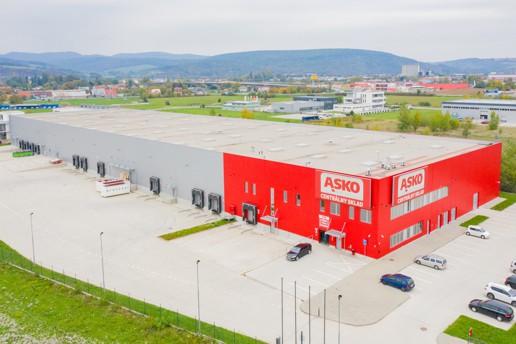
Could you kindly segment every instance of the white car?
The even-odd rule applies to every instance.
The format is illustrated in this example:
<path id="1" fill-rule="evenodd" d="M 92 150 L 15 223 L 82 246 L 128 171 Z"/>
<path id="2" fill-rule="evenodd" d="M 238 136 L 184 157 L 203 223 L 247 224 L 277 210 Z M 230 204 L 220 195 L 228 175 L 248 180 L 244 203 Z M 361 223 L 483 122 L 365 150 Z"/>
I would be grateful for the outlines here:
<path id="1" fill-rule="evenodd" d="M 514 307 L 516 307 L 516 291 L 510 287 L 502 284 L 490 282 L 485 285 L 484 291 L 486 295 L 489 299 L 496 299 L 510 304 Z"/>
<path id="2" fill-rule="evenodd" d="M 510 269 L 515 275 L 516 273 L 516 259 L 512 261 Z"/>
<path id="3" fill-rule="evenodd" d="M 483 239 L 489 238 L 490 234 L 488 231 L 487 231 L 482 227 L 478 225 L 469 225 L 466 231 L 466 235 L 470 235 L 482 238 Z"/>
<path id="4" fill-rule="evenodd" d="M 445 258 L 432 254 L 428 254 L 430 255 L 426 255 L 416 256 L 414 260 L 415 263 L 425 265 L 431 267 L 432 267 L 437 270 L 446 268 L 446 264 L 447 262 Z"/>

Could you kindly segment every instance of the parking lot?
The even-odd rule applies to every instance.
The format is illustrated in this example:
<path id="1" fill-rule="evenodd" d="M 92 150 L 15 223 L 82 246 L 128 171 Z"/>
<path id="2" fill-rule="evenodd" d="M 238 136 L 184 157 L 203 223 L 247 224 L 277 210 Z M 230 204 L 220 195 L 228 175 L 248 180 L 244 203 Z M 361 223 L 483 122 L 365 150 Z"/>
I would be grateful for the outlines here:
<path id="1" fill-rule="evenodd" d="M 381 336 L 383 343 L 407 342 L 418 343 L 435 343 L 438 335 L 462 313 L 506 330 L 514 323 L 499 323 L 494 319 L 470 311 L 467 306 L 472 298 L 485 298 L 482 292 L 486 281 L 501 282 L 510 274 L 509 263 L 514 257 L 516 206 L 499 213 L 484 207 L 474 213 L 490 216 L 484 224 L 492 234 L 487 240 L 461 235 L 463 229 L 458 226 L 462 219 L 377 261 L 313 243 L 313 253 L 296 262 L 286 261 L 285 254 L 291 246 L 304 239 L 293 236 L 275 236 L 262 229 L 250 227 L 239 222 L 168 242 L 157 237 L 162 234 L 203 223 L 213 216 L 187 206 L 165 204 L 155 197 L 142 192 L 105 199 L 94 190 L 95 175 L 79 173 L 68 167 L 51 167 L 45 157 L 11 158 L 8 146 L 0 150 L 0 215 L 3 220 L 0 230 L 0 238 L 27 257 L 32 257 L 30 215 L 32 211 L 36 260 L 44 265 L 99 285 L 102 283 L 100 242 L 102 233 L 106 287 L 192 316 L 197 317 L 196 260 L 200 259 L 199 274 L 201 319 L 272 343 L 281 333 L 281 310 L 285 343 L 294 343 L 296 323 L 298 342 L 302 330 L 307 343 L 308 317 L 304 311 L 310 286 L 312 311 L 311 326 L 312 342 L 336 342 L 338 331 L 336 294 L 343 293 L 342 304 L 367 302 L 369 288 L 374 292 L 376 305 L 357 312 L 341 307 L 341 339 L 346 342 L 376 343 Z M 380 273 L 398 272 L 412 276 L 417 284 L 414 290 L 406 294 L 378 283 Z M 413 255 L 433 252 L 448 258 L 448 269 L 439 271 L 412 263 Z M 379 310 L 386 313 L 367 326 L 357 326 L 356 322 L 377 317 Z M 326 309 L 319 302 L 323 289 L 327 289 Z M 285 294 L 281 305 L 281 278 Z M 326 310 L 326 321 L 322 318 Z"/>

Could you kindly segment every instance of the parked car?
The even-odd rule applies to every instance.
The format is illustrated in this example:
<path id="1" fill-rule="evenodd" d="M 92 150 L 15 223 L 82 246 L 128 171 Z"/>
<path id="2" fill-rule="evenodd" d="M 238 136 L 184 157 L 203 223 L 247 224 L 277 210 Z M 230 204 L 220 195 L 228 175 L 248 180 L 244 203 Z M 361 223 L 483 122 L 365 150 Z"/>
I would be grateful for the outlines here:
<path id="1" fill-rule="evenodd" d="M 495 300 L 484 300 L 474 299 L 469 303 L 469 307 L 473 312 L 477 312 L 482 313 L 495 318 L 499 321 L 507 320 L 508 321 L 512 320 L 514 316 L 514 312 L 511 307 Z"/>
<path id="2" fill-rule="evenodd" d="M 490 235 L 491 234 L 482 227 L 478 225 L 469 225 L 466 231 L 466 235 L 470 235 L 482 238 L 483 239 L 489 238 Z"/>
<path id="3" fill-rule="evenodd" d="M 297 260 L 302 257 L 312 252 L 312 245 L 309 243 L 300 243 L 292 248 L 287 254 L 286 256 L 287 260 L 291 260 L 292 261 Z"/>
<path id="4" fill-rule="evenodd" d="M 446 259 L 437 255 L 431 254 L 427 255 L 424 255 L 416 256 L 414 260 L 415 263 L 432 267 L 437 270 L 446 268 L 446 263 L 447 263 Z"/>
<path id="5" fill-rule="evenodd" d="M 486 296 L 490 299 L 496 299 L 510 304 L 516 307 L 516 290 L 514 290 L 509 286 L 497 283 L 490 282 L 486 284 L 484 289 Z"/>
<path id="6" fill-rule="evenodd" d="M 505 281 L 505 285 L 511 287 L 512 289 L 516 289 L 516 275 L 512 275 L 508 277 L 507 277 Z"/>
<path id="7" fill-rule="evenodd" d="M 510 268 L 512 272 L 516 274 L 516 259 L 512 261 L 511 266 Z"/>
<path id="8" fill-rule="evenodd" d="M 401 274 L 386 274 L 382 276 L 381 277 L 380 282 L 385 285 L 389 285 L 402 290 L 403 291 L 408 291 L 414 288 L 415 284 L 412 278 L 408 276 Z"/>

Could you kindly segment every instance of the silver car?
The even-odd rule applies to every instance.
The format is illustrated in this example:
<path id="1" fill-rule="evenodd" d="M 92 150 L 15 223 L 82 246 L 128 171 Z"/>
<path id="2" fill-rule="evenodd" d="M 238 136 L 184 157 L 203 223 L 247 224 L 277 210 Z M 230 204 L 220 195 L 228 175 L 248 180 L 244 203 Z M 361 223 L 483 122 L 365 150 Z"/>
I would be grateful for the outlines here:
<path id="1" fill-rule="evenodd" d="M 416 256 L 414 260 L 415 263 L 432 267 L 437 270 L 444 269 L 446 268 L 446 263 L 447 263 L 446 259 L 437 255 L 430 254 L 428 255 L 424 255 Z"/>

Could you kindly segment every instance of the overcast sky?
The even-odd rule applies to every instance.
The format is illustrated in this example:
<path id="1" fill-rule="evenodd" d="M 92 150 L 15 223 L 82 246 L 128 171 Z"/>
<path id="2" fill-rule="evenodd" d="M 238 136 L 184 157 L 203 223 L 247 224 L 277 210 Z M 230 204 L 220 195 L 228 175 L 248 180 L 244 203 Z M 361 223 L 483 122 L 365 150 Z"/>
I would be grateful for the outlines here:
<path id="1" fill-rule="evenodd" d="M 516 0 L 318 0 L 262 0 L 258 1 L 240 0 L 152 0 L 146 1 L 124 0 L 3 0 L 1 20 L 3 31 L 0 47 L 0 54 L 16 51 L 29 52 L 73 51 L 83 54 L 113 55 L 119 53 L 155 51 L 209 55 L 233 52 L 264 50 L 286 50 L 332 48 L 349 48 L 381 51 L 426 62 L 433 62 L 473 57 L 484 58 L 516 57 Z"/>

